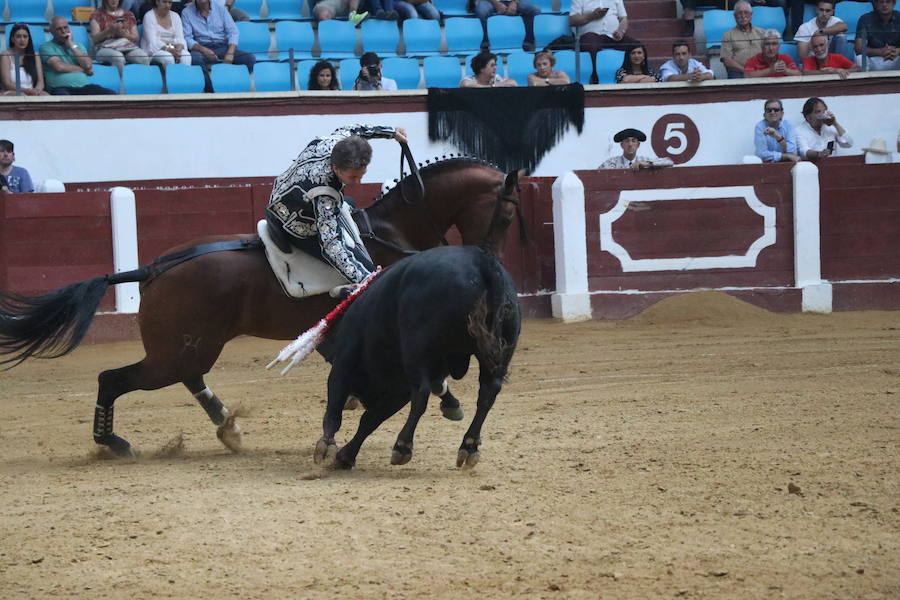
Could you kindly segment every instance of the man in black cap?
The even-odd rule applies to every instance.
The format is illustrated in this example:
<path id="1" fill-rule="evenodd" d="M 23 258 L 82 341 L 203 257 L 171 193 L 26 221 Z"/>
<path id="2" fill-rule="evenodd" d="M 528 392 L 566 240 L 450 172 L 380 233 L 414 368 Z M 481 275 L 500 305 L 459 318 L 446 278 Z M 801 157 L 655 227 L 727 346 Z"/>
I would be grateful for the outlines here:
<path id="1" fill-rule="evenodd" d="M 636 170 L 643 168 L 658 168 L 674 165 L 670 158 L 652 159 L 636 154 L 641 142 L 646 141 L 646 135 L 638 129 L 628 128 L 622 130 L 615 134 L 614 141 L 620 144 L 623 150 L 623 155 L 611 157 L 600 165 L 599 169 L 625 169 L 629 168 Z"/>
<path id="2" fill-rule="evenodd" d="M 381 70 L 381 60 L 377 54 L 373 52 L 366 52 L 360 57 L 361 71 L 354 84 L 353 90 L 382 90 L 389 91 L 398 89 L 396 81 L 390 78 L 383 77 Z"/>

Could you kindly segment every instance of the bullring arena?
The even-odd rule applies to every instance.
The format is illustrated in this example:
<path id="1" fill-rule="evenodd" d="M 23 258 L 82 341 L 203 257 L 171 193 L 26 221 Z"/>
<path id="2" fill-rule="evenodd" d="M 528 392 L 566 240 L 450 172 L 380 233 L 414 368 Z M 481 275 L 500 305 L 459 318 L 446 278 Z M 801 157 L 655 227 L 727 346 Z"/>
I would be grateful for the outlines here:
<path id="1" fill-rule="evenodd" d="M 474 469 L 456 469 L 456 450 L 475 408 L 476 374 L 452 384 L 467 416 L 461 423 L 443 419 L 434 397 L 419 427 L 412 462 L 392 467 L 389 456 L 405 410 L 369 437 L 353 471 L 337 471 L 313 464 L 313 447 L 321 431 L 328 367 L 316 354 L 283 377 L 264 368 L 286 342 L 241 336 L 230 343 L 206 378 L 244 430 L 243 451 L 234 455 L 220 444 L 206 415 L 183 386 L 129 393 L 116 402 L 116 429 L 141 452 L 135 460 L 112 459 L 90 439 L 99 372 L 141 360 L 134 288 L 108 293 L 85 343 L 62 359 L 30 360 L 0 375 L 0 598 L 521 598 L 894 599 L 900 597 L 900 416 L 900 262 L 897 164 L 865 164 L 859 148 L 884 131 L 868 116 L 879 112 L 895 131 L 899 117 L 895 76 L 866 73 L 842 82 L 816 78 L 707 85 L 586 86 L 584 133 L 568 132 L 520 187 L 524 220 L 511 230 L 503 260 L 515 279 L 526 319 L 507 382 L 484 426 L 480 462 Z M 294 92 L 247 95 L 0 101 L 0 112 L 20 151 L 16 161 L 67 185 L 63 194 L 0 195 L 0 289 L 30 294 L 148 263 L 167 249 L 200 236 L 252 232 L 276 176 L 310 137 L 356 121 L 405 126 L 420 160 L 455 150 L 428 138 L 425 92 L 316 94 Z M 856 138 L 854 151 L 815 166 L 740 164 L 764 98 L 778 95 L 793 114 L 809 95 L 825 96 Z M 645 128 L 653 152 L 678 157 L 676 169 L 648 172 L 593 170 L 615 147 L 611 135 L 625 125 Z M 94 128 L 113 121 L 137 139 L 165 138 L 166 148 L 137 144 L 129 159 L 95 160 L 105 150 Z M 370 177 L 349 192 L 364 203 L 396 175 L 396 151 L 376 144 Z M 52 153 L 60 130 L 83 145 L 74 156 Z M 338 444 L 350 438 L 358 413 L 346 413 Z"/>

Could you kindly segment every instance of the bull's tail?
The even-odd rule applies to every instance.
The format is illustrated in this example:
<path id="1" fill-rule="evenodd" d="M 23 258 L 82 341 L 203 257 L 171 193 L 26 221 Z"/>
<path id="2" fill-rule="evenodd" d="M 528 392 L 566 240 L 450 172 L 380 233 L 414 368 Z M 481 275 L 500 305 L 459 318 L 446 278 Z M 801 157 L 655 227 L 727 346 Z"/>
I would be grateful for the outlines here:
<path id="1" fill-rule="evenodd" d="M 79 345 L 89 328 L 97 308 L 109 286 L 120 283 L 142 281 L 150 275 L 146 268 L 133 271 L 98 277 L 68 285 L 40 296 L 30 297 L 0 291 L 0 365 L 11 363 L 10 368 L 31 357 L 46 358 L 56 358 L 69 353 Z"/>
<path id="2" fill-rule="evenodd" d="M 510 361 L 516 346 L 520 325 L 520 313 L 515 291 L 510 279 L 497 260 L 492 257 L 485 273 L 485 290 L 478 299 L 469 315 L 468 330 L 475 343 L 480 364 L 493 375 L 505 379 Z"/>

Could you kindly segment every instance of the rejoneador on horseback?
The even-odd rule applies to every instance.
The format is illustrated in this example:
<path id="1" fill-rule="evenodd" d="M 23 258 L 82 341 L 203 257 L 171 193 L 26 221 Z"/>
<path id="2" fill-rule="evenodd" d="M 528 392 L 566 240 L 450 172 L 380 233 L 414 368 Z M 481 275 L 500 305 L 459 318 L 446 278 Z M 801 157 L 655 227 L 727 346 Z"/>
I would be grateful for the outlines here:
<path id="1" fill-rule="evenodd" d="M 265 213 L 269 234 L 279 250 L 288 254 L 292 247 L 321 260 L 333 267 L 351 284 L 359 284 L 375 269 L 375 265 L 360 237 L 357 229 L 344 205 L 343 189 L 345 185 L 360 183 L 371 160 L 372 150 L 367 140 L 375 138 L 395 139 L 402 144 L 406 142 L 405 132 L 402 128 L 362 125 L 353 125 L 339 128 L 329 135 L 312 140 L 294 161 L 290 168 L 276 178 Z M 290 267 L 283 264 L 284 258 L 267 249 L 267 255 L 276 273 Z M 285 288 L 290 295 L 299 295 L 296 291 Z M 283 281 L 290 277 L 278 277 Z"/>

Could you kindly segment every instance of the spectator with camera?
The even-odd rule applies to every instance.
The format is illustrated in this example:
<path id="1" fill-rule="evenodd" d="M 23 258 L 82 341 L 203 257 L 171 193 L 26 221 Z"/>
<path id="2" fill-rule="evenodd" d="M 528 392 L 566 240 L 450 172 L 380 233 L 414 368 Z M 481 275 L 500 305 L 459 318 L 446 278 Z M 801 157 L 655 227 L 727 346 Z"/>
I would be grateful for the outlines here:
<path id="1" fill-rule="evenodd" d="M 810 160 L 816 160 L 834 155 L 836 151 L 836 145 L 847 149 L 853 145 L 853 141 L 842 126 L 838 122 L 834 114 L 829 111 L 827 105 L 821 98 L 812 97 L 805 102 L 801 112 L 805 121 L 797 127 L 797 143 L 800 157 Z"/>
<path id="2" fill-rule="evenodd" d="M 121 71 L 125 63 L 132 63 L 148 65 L 150 61 L 148 54 L 138 45 L 139 39 L 136 18 L 132 12 L 122 9 L 121 0 L 102 0 L 99 8 L 92 13 L 89 24 L 90 34 L 94 49 L 94 57 L 97 62 L 115 66 Z"/>
<path id="3" fill-rule="evenodd" d="M 383 77 L 381 69 L 381 60 L 375 52 L 366 52 L 360 58 L 361 69 L 352 89 L 359 91 L 381 90 L 388 91 L 397 90 L 398 88 L 396 81 L 390 78 Z"/>

